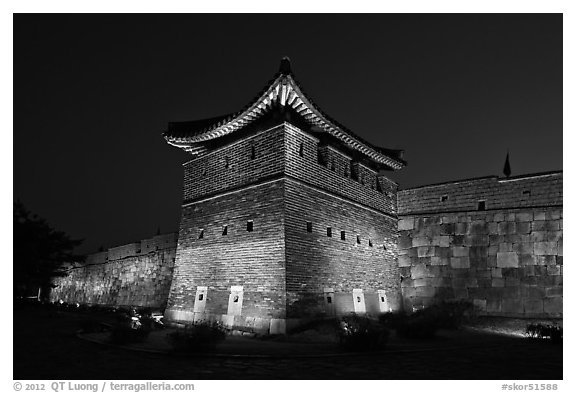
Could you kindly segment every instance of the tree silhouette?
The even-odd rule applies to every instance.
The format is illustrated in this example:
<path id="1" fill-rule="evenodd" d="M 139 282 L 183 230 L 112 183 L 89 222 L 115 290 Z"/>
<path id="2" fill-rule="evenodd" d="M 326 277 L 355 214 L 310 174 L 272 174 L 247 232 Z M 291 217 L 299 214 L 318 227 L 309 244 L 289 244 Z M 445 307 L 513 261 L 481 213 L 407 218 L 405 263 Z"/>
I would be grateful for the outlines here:
<path id="1" fill-rule="evenodd" d="M 51 227 L 46 220 L 28 211 L 20 201 L 15 201 L 14 206 L 14 220 L 13 224 L 14 244 L 13 256 L 14 272 L 13 276 L 14 284 L 14 296 L 22 296 L 40 293 L 47 295 L 52 283 L 52 278 L 66 275 L 60 268 L 63 263 L 70 262 L 81 262 L 84 258 L 74 254 L 72 249 L 81 244 L 82 240 L 71 240 L 65 232 L 58 231 Z"/>

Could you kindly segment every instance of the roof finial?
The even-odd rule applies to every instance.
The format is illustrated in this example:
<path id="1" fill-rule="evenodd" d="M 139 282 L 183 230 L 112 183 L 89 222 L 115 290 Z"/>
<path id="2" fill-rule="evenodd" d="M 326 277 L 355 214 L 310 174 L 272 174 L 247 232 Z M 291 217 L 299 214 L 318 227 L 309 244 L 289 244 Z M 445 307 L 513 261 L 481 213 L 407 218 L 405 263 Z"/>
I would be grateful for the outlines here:
<path id="1" fill-rule="evenodd" d="M 507 149 L 507 153 L 505 162 L 503 170 L 504 175 L 508 178 L 510 177 L 511 173 L 511 168 L 509 160 L 509 152 Z"/>
<path id="2" fill-rule="evenodd" d="M 282 58 L 280 65 L 279 72 L 282 74 L 287 75 L 292 73 L 290 60 L 289 57 L 286 56 Z"/>

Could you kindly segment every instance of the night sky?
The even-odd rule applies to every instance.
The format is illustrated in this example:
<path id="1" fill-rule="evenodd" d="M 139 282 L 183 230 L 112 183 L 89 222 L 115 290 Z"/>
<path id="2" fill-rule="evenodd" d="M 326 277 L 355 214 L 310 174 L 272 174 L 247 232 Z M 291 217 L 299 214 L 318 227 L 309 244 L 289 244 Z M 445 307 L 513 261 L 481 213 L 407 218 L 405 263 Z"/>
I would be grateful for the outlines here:
<path id="1" fill-rule="evenodd" d="M 509 148 L 513 175 L 562 169 L 562 14 L 534 15 L 414 15 L 264 15 L 14 15 L 14 198 L 74 238 L 86 239 L 77 251 L 83 253 L 127 243 L 178 229 L 183 179 L 182 164 L 191 157 L 166 143 L 161 135 L 169 121 L 195 120 L 237 111 L 254 98 L 277 71 L 281 57 L 290 56 L 294 73 L 306 92 L 323 111 L 374 145 L 405 150 L 408 167 L 390 175 L 402 188 L 486 175 L 501 175 L 506 152 Z"/>

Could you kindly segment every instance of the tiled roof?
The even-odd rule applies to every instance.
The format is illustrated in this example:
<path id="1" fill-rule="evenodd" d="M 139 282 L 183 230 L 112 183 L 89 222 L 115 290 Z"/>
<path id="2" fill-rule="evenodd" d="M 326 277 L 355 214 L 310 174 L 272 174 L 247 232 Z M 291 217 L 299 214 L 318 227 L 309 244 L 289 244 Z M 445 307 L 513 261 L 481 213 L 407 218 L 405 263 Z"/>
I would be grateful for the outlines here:
<path id="1" fill-rule="evenodd" d="M 338 139 L 349 147 L 361 152 L 375 161 L 388 166 L 393 169 L 400 169 L 406 164 L 401 158 L 402 151 L 376 147 L 358 136 L 320 110 L 304 92 L 293 76 L 288 58 L 284 58 L 281 63 L 279 71 L 260 93 L 247 105 L 238 112 L 213 118 L 187 122 L 171 122 L 164 136 L 168 143 L 181 148 L 193 154 L 199 154 L 205 151 L 202 143 L 237 131 L 270 111 L 273 107 L 280 106 L 290 108 L 310 124 Z"/>

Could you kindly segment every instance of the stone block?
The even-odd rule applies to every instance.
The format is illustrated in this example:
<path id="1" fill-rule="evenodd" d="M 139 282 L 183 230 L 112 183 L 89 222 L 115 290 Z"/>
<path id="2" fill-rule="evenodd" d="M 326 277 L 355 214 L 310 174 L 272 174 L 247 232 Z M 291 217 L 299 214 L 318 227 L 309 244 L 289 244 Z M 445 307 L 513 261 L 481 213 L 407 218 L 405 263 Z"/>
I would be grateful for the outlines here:
<path id="1" fill-rule="evenodd" d="M 544 311 L 544 304 L 542 300 L 525 300 L 524 303 L 524 313 L 528 315 L 539 315 L 543 313 Z"/>
<path id="2" fill-rule="evenodd" d="M 487 224 L 488 234 L 491 235 L 497 235 L 498 233 L 498 223 L 496 222 L 490 222 Z"/>
<path id="3" fill-rule="evenodd" d="M 541 221 L 545 220 L 545 216 L 546 216 L 545 212 L 534 212 L 534 220 L 537 221 Z"/>
<path id="4" fill-rule="evenodd" d="M 498 252 L 497 255 L 497 267 L 517 267 L 519 266 L 519 262 L 518 255 L 516 252 Z"/>
<path id="5" fill-rule="evenodd" d="M 531 223 L 529 222 L 518 222 L 516 225 L 516 232 L 519 234 L 527 234 L 531 233 Z"/>
<path id="6" fill-rule="evenodd" d="M 453 246 L 463 246 L 465 241 L 465 237 L 467 236 L 461 235 L 455 235 L 450 237 L 450 244 Z"/>
<path id="7" fill-rule="evenodd" d="M 418 256 L 419 258 L 426 257 L 431 257 L 435 255 L 435 247 L 433 246 L 423 246 L 417 248 Z"/>
<path id="8" fill-rule="evenodd" d="M 477 220 L 471 222 L 468 229 L 468 233 L 472 235 L 483 235 L 488 234 L 487 224 L 485 220 Z"/>
<path id="9" fill-rule="evenodd" d="M 562 297 L 563 295 L 563 287 L 561 286 L 557 287 L 553 287 L 547 288 L 545 290 L 545 297 L 549 298 L 552 297 Z"/>
<path id="10" fill-rule="evenodd" d="M 520 299 L 512 299 L 508 298 L 508 299 L 504 298 L 503 300 L 502 298 L 502 311 L 503 313 L 512 314 L 523 314 L 524 312 L 524 308 L 523 301 Z"/>
<path id="11" fill-rule="evenodd" d="M 513 251 L 513 247 L 512 243 L 508 243 L 504 242 L 499 244 L 499 253 L 502 252 L 511 252 Z"/>
<path id="12" fill-rule="evenodd" d="M 433 297 L 435 294 L 435 288 L 433 287 L 425 286 L 423 287 L 417 287 L 416 290 L 416 296 L 425 297 Z"/>
<path id="13" fill-rule="evenodd" d="M 280 334 L 285 334 L 286 332 L 286 320 L 284 319 L 271 319 L 270 322 L 270 333 L 271 335 Z"/>
<path id="14" fill-rule="evenodd" d="M 558 231 L 550 231 L 546 232 L 546 240 L 544 241 L 554 242 L 558 242 L 562 240 L 563 236 L 563 232 L 560 230 Z"/>
<path id="15" fill-rule="evenodd" d="M 553 255 L 541 255 L 539 256 L 533 256 L 536 260 L 537 265 L 544 267 L 547 266 L 556 265 L 556 257 Z M 544 270 L 543 269 L 542 274 L 544 274 Z"/>
<path id="16" fill-rule="evenodd" d="M 535 285 L 529 285 L 531 286 L 524 287 L 521 289 L 522 291 L 521 295 L 526 298 L 529 299 L 535 299 L 540 300 L 544 298 L 546 293 L 545 288 Z"/>
<path id="17" fill-rule="evenodd" d="M 454 257 L 464 257 L 469 255 L 469 248 L 467 247 L 453 247 L 452 249 L 452 253 Z"/>
<path id="18" fill-rule="evenodd" d="M 493 221 L 496 222 L 500 222 L 505 221 L 505 217 L 504 213 L 498 212 L 500 213 L 495 213 L 494 216 Z"/>
<path id="19" fill-rule="evenodd" d="M 440 225 L 439 234 L 444 235 L 453 235 L 455 230 L 455 223 L 444 223 Z"/>
<path id="20" fill-rule="evenodd" d="M 504 287 L 505 285 L 505 279 L 503 278 L 493 278 L 492 281 L 492 287 Z"/>
<path id="21" fill-rule="evenodd" d="M 406 267 L 411 266 L 411 262 L 412 258 L 408 255 L 401 255 L 399 256 L 398 257 L 398 263 L 399 267 Z"/>
<path id="22" fill-rule="evenodd" d="M 480 279 L 487 279 L 492 278 L 492 269 L 477 269 L 476 273 L 476 277 Z"/>
<path id="23" fill-rule="evenodd" d="M 431 257 L 431 265 L 435 266 L 436 265 L 449 265 L 450 261 L 450 258 L 446 257 L 442 257 L 435 256 Z"/>
<path id="24" fill-rule="evenodd" d="M 432 245 L 442 247 L 449 247 L 450 245 L 450 236 L 444 235 L 440 235 L 442 236 L 437 236 L 433 237 L 432 241 Z"/>
<path id="25" fill-rule="evenodd" d="M 428 278 L 419 278 L 421 279 L 417 279 L 413 280 L 413 285 L 415 288 L 419 287 L 428 286 L 432 286 L 432 279 Z"/>
<path id="26" fill-rule="evenodd" d="M 497 298 L 488 298 L 486 302 L 486 311 L 489 313 L 499 313 L 502 311 L 501 308 L 501 299 Z"/>
<path id="27" fill-rule="evenodd" d="M 523 254 L 521 255 L 520 256 L 520 264 L 523 266 L 529 266 L 536 265 L 537 263 L 537 261 L 535 260 L 533 255 L 527 254 Z"/>
<path id="28" fill-rule="evenodd" d="M 502 278 L 502 268 L 492 268 L 490 269 L 492 277 L 497 278 Z"/>
<path id="29" fill-rule="evenodd" d="M 545 231 L 532 231 L 530 235 L 531 239 L 531 241 L 536 242 L 543 242 L 547 240 L 547 232 Z"/>
<path id="30" fill-rule="evenodd" d="M 488 246 L 489 242 L 489 239 L 488 235 L 470 235 L 465 238 L 464 245 L 469 246 Z"/>
<path id="31" fill-rule="evenodd" d="M 552 314 L 556 315 L 564 313 L 563 312 L 563 302 L 562 297 L 553 297 L 551 298 L 545 298 L 544 301 L 544 312 L 548 314 Z"/>
<path id="32" fill-rule="evenodd" d="M 458 217 L 455 215 L 449 215 L 447 216 L 442 216 L 441 221 L 443 224 L 450 223 L 455 223 L 458 221 Z"/>
<path id="33" fill-rule="evenodd" d="M 414 218 L 410 218 L 403 218 L 399 219 L 398 224 L 398 230 L 401 231 L 405 231 L 414 229 Z"/>
<path id="34" fill-rule="evenodd" d="M 489 255 L 487 258 L 487 267 L 491 268 L 492 267 L 496 267 L 497 265 L 497 255 Z"/>
<path id="35" fill-rule="evenodd" d="M 499 251 L 499 246 L 497 245 L 490 245 L 488 248 L 488 255 L 492 255 L 496 256 L 498 251 Z"/>
<path id="36" fill-rule="evenodd" d="M 412 239 L 412 246 L 415 247 L 430 246 L 431 244 L 431 240 L 427 237 L 416 237 Z"/>
<path id="37" fill-rule="evenodd" d="M 516 233 L 516 222 L 514 221 L 504 221 L 506 222 L 502 222 L 498 223 L 498 233 L 502 235 L 508 234 L 512 234 Z"/>
<path id="38" fill-rule="evenodd" d="M 527 277 L 534 276 L 535 274 L 534 266 L 530 265 L 531 266 L 524 266 L 520 268 L 524 271 L 523 277 L 522 277 L 523 279 Z"/>
<path id="39" fill-rule="evenodd" d="M 515 221 L 515 213 L 507 213 L 506 216 L 506 221 Z"/>
<path id="40" fill-rule="evenodd" d="M 470 266 L 470 262 L 469 257 L 452 257 L 450 260 L 450 266 L 455 269 L 460 269 L 469 268 Z"/>
<path id="41" fill-rule="evenodd" d="M 398 238 L 398 248 L 402 250 L 411 248 L 412 246 L 412 240 L 410 236 L 406 233 L 402 233 Z"/>
<path id="42" fill-rule="evenodd" d="M 554 266 L 547 266 L 546 273 L 547 271 L 547 275 L 552 276 L 556 276 L 561 274 L 560 270 L 561 267 L 557 265 L 552 265 Z"/>
<path id="43" fill-rule="evenodd" d="M 463 235 L 467 234 L 468 228 L 468 224 L 465 222 L 457 222 L 455 226 L 455 234 L 458 235 Z"/>
<path id="44" fill-rule="evenodd" d="M 563 256 L 563 241 L 564 240 L 560 239 L 557 244 L 558 249 L 557 250 L 557 255 L 559 256 Z"/>
<path id="45" fill-rule="evenodd" d="M 451 248 L 447 247 L 438 247 L 440 248 L 436 248 L 435 255 L 436 256 L 444 258 L 448 258 L 452 256 L 452 252 Z"/>
<path id="46" fill-rule="evenodd" d="M 530 255 L 534 253 L 534 244 L 531 242 L 519 242 L 521 243 L 517 243 L 513 244 L 513 251 L 517 252 L 519 254 L 530 254 Z"/>
<path id="47" fill-rule="evenodd" d="M 515 220 L 519 222 L 529 222 L 533 220 L 534 218 L 533 213 L 531 212 L 517 212 L 516 215 Z"/>
<path id="48" fill-rule="evenodd" d="M 558 252 L 558 246 L 556 242 L 538 242 L 534 243 L 534 254 L 537 255 L 556 255 Z"/>
<path id="49" fill-rule="evenodd" d="M 414 266 L 411 270 L 411 278 L 415 280 L 418 279 L 422 278 L 431 277 L 431 276 L 426 266 L 422 264 L 418 264 L 420 265 Z"/>
<path id="50" fill-rule="evenodd" d="M 487 308 L 487 300 L 485 299 L 473 299 L 473 304 L 478 310 L 482 312 L 486 312 Z"/>
<path id="51" fill-rule="evenodd" d="M 468 289 L 466 288 L 453 288 L 454 294 L 454 299 L 459 300 L 467 300 L 469 297 Z"/>

